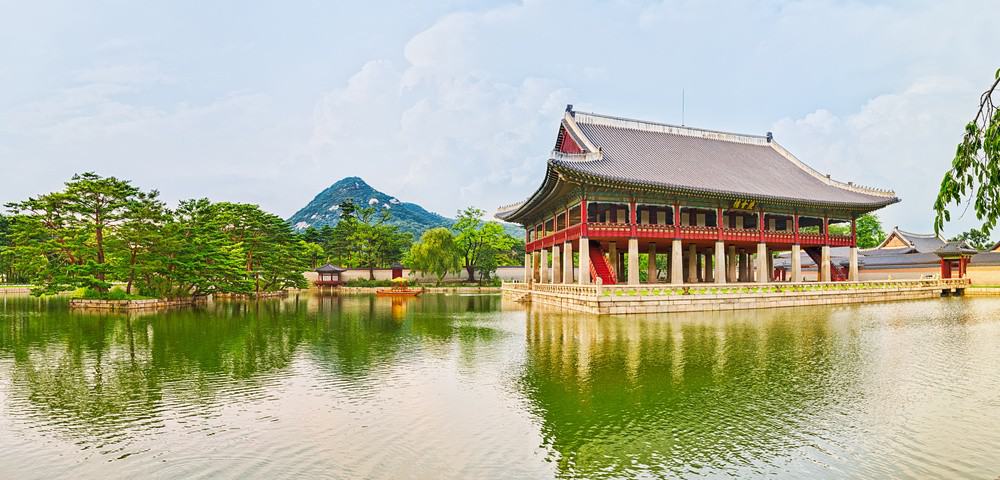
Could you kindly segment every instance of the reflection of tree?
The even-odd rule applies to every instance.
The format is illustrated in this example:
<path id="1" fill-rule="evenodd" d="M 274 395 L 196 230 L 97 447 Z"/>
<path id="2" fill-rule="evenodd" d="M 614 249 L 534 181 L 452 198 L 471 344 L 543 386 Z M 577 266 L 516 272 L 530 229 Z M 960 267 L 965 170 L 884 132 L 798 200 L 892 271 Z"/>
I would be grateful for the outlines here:
<path id="1" fill-rule="evenodd" d="M 282 311 L 283 305 L 277 302 L 254 304 L 216 304 L 197 310 L 186 309 L 131 317 L 121 314 L 84 314 L 67 311 L 64 301 L 29 305 L 34 299 L 24 298 L 9 310 L 32 313 L 30 321 L 8 321 L 0 316 L 0 354 L 13 350 L 12 393 L 29 401 L 15 402 L 16 407 L 26 409 L 23 413 L 52 419 L 67 431 L 90 436 L 118 436 L 122 425 L 143 420 L 149 428 L 160 421 L 157 414 L 165 403 L 179 402 L 207 407 L 260 394 L 268 373 L 286 368 L 305 331 L 305 316 Z M 209 414 L 203 408 L 189 411 L 195 415 Z"/>
<path id="2" fill-rule="evenodd" d="M 841 350 L 855 349 L 853 345 L 835 345 L 827 322 L 805 322 L 791 310 L 750 313 L 639 318 L 607 318 L 531 313 L 527 325 L 527 362 L 521 386 L 542 421 L 543 437 L 564 477 L 631 477 L 643 472 L 657 476 L 687 476 L 758 465 L 786 450 L 805 432 L 812 414 L 827 407 L 835 390 L 851 389 L 850 377 L 836 373 L 854 358 Z"/>
<path id="3" fill-rule="evenodd" d="M 69 312 L 65 299 L 5 298 L 0 301 L 0 362 L 11 381 L 6 393 L 10 414 L 50 425 L 57 433 L 97 440 L 124 449 L 138 428 L 147 433 L 163 426 L 166 418 L 211 418 L 223 406 L 258 399 L 269 393 L 268 387 L 291 373 L 291 364 L 300 358 L 315 365 L 313 373 L 338 380 L 338 386 L 376 384 L 385 368 L 405 363 L 417 348 L 422 355 L 447 355 L 453 343 L 468 348 L 493 341 L 498 336 L 490 324 L 481 322 L 479 312 L 496 310 L 499 298 L 427 295 L 393 311 L 393 301 L 367 296 L 339 297 L 295 297 L 283 300 L 247 301 L 217 301 L 204 306 L 137 315 Z"/>
<path id="4" fill-rule="evenodd" d="M 397 299 L 368 296 L 316 296 L 309 301 L 319 303 L 309 309 L 317 313 L 317 320 L 324 325 L 315 342 L 317 355 L 323 364 L 334 368 L 338 374 L 356 378 L 367 377 L 374 370 L 403 361 L 398 357 L 415 348 L 429 348 L 450 343 L 457 337 L 461 345 L 494 341 L 496 333 L 494 327 L 479 325 L 480 313 L 499 309 L 499 296 L 424 295 L 417 299 L 404 300 L 406 306 L 400 307 Z"/>

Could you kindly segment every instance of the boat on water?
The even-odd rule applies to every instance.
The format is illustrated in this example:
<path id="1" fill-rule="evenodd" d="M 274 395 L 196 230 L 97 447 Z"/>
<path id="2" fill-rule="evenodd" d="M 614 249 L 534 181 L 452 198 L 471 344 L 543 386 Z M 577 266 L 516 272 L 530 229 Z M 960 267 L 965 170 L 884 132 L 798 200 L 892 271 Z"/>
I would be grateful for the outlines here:
<path id="1" fill-rule="evenodd" d="M 376 290 L 376 296 L 395 297 L 414 297 L 423 293 L 423 288 L 410 288 L 406 279 L 402 278 L 394 278 L 392 281 L 394 285 L 390 288 Z"/>

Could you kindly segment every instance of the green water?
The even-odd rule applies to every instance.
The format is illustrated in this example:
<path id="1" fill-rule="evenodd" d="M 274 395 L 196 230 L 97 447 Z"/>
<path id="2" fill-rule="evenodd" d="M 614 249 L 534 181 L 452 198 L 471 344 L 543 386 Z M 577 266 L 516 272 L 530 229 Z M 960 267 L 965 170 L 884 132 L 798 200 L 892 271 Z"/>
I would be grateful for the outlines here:
<path id="1" fill-rule="evenodd" d="M 68 311 L 66 301 L 0 296 L 0 478 L 615 478 L 997 478 L 1000 474 L 1000 299 L 948 299 L 842 307 L 817 307 L 752 312 L 599 318 L 503 303 L 498 296 L 431 295 L 403 302 L 367 297 L 300 297 L 256 303 L 216 302 L 205 307 L 139 315 L 89 314 Z"/>

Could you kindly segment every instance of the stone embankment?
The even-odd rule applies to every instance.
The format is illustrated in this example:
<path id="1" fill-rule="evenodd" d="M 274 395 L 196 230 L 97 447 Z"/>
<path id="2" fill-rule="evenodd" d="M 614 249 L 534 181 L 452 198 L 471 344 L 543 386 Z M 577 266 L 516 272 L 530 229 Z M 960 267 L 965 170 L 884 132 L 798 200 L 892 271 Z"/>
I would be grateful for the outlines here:
<path id="1" fill-rule="evenodd" d="M 110 310 L 132 310 L 155 309 L 184 306 L 189 306 L 207 301 L 206 297 L 194 297 L 190 298 L 168 299 L 113 300 L 87 299 L 70 299 L 70 308 L 77 309 Z"/>
<path id="2" fill-rule="evenodd" d="M 521 302 L 555 306 L 567 310 L 599 314 L 636 314 L 705 311 L 716 311 L 879 302 L 937 297 L 952 294 L 960 295 L 972 291 L 968 279 L 946 279 L 942 280 L 911 280 L 855 282 L 741 284 L 719 285 L 708 284 L 680 285 L 615 285 L 609 286 L 589 285 L 505 283 L 503 287 L 504 298 Z"/>

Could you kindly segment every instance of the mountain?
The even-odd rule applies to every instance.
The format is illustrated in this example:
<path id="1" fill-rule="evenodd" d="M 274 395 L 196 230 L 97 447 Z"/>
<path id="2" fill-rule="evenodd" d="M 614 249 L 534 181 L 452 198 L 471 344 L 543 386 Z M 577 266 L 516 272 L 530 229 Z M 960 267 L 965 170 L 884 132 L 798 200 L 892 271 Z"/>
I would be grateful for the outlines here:
<path id="1" fill-rule="evenodd" d="M 429 211 L 418 205 L 401 201 L 375 189 L 358 177 L 345 177 L 321 192 L 303 208 L 287 220 L 298 232 L 310 226 L 318 228 L 327 225 L 335 225 L 340 219 L 339 205 L 349 198 L 358 206 L 373 205 L 380 210 L 389 210 L 391 215 L 389 223 L 397 225 L 404 231 L 412 233 L 416 239 L 427 229 L 438 227 L 450 227 L 454 220 Z"/>

